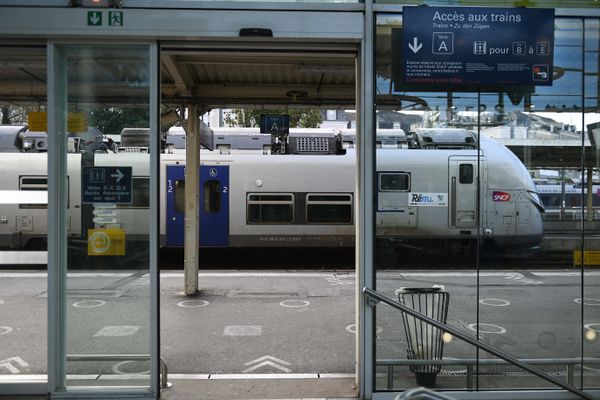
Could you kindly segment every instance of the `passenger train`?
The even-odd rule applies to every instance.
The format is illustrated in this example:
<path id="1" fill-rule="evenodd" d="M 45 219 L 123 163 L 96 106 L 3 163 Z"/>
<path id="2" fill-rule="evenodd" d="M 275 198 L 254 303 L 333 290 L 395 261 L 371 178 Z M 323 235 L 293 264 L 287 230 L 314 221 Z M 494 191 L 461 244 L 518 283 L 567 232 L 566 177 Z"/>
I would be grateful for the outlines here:
<path id="1" fill-rule="evenodd" d="M 464 129 L 422 129 L 399 140 L 394 140 L 377 148 L 377 172 L 374 178 L 376 234 L 379 241 L 392 248 L 416 248 L 455 252 L 474 245 L 479 234 L 485 243 L 497 249 L 535 248 L 540 242 L 543 234 L 542 215 L 544 208 L 527 169 L 506 147 L 490 139 L 481 138 L 479 157 L 474 134 Z M 267 145 L 255 150 L 236 149 L 230 146 L 217 146 L 217 151 L 202 150 L 200 158 L 200 247 L 350 247 L 355 245 L 356 201 L 356 153 L 351 135 L 296 134 L 288 137 L 290 143 L 285 153 Z M 68 153 L 68 234 L 71 239 L 87 240 L 87 229 L 120 227 L 125 233 L 128 244 L 148 233 L 149 182 L 148 153 L 121 152 L 93 153 L 93 166 L 132 167 L 133 199 L 131 204 L 83 204 L 82 199 L 82 164 L 90 162 L 82 153 Z M 160 154 L 160 245 L 166 248 L 184 246 L 185 151 L 175 149 Z M 47 208 L 45 202 L 0 201 L 0 248 L 44 249 L 47 227 Z M 46 152 L 2 152 L 1 156 L 0 189 L 9 193 L 38 192 L 47 190 Z"/>

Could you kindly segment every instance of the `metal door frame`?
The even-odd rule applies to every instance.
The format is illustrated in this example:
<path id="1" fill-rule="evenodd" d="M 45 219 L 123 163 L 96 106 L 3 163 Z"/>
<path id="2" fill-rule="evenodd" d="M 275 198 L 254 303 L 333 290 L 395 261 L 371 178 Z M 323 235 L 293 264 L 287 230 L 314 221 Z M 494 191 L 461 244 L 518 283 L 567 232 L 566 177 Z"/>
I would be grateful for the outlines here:
<path id="1" fill-rule="evenodd" d="M 159 151 L 160 145 L 158 135 L 150 135 L 150 163 L 149 168 L 154 179 L 150 178 L 150 237 L 149 241 L 150 261 L 149 269 L 150 279 L 149 315 L 150 341 L 150 385 L 148 390 L 127 389 L 116 393 L 114 388 L 95 388 L 95 390 L 65 390 L 66 334 L 67 216 L 66 212 L 67 196 L 67 182 L 66 115 L 61 113 L 67 103 L 67 71 L 60 45 L 100 45 L 98 41 L 61 41 L 49 40 L 47 44 L 48 98 L 48 210 L 55 210 L 48 215 L 48 392 L 51 398 L 96 398 L 100 395 L 115 396 L 149 399 L 157 399 L 160 395 L 159 378 L 159 308 L 158 245 L 159 241 L 158 220 L 159 178 Z M 158 110 L 159 79 L 158 74 L 158 45 L 152 41 L 145 42 L 115 41 L 112 45 L 148 45 L 149 55 L 150 95 L 150 132 L 158 132 L 159 115 Z"/>

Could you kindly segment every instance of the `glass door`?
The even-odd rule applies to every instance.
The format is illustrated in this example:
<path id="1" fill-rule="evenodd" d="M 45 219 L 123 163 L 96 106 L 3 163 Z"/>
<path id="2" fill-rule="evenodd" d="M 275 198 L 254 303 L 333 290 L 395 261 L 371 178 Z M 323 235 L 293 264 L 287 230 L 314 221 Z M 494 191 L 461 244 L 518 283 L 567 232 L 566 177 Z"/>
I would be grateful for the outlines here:
<path id="1" fill-rule="evenodd" d="M 154 44 L 88 44 L 50 43 L 49 48 L 49 211 L 49 300 L 50 350 L 49 379 L 52 394 L 55 398 L 96 396 L 100 393 L 148 398 L 158 398 L 157 259 L 158 209 L 157 205 L 159 134 L 157 127 L 157 50 Z"/>

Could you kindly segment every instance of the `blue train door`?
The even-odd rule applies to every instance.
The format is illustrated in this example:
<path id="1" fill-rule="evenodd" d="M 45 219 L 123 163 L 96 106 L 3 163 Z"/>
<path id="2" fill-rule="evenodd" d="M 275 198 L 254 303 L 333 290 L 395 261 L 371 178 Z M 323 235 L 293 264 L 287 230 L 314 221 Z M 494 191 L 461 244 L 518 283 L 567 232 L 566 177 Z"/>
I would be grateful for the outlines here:
<path id="1" fill-rule="evenodd" d="M 200 166 L 200 246 L 227 246 L 229 233 L 229 166 Z M 185 167 L 180 165 L 167 166 L 167 200 L 166 246 L 184 246 L 184 231 L 185 227 L 184 214 L 185 184 Z"/>
<path id="2" fill-rule="evenodd" d="M 204 166 L 203 164 L 200 168 L 200 242 L 201 246 L 227 246 L 229 233 L 229 166 Z"/>
<path id="3" fill-rule="evenodd" d="M 184 210 L 185 188 L 185 167 L 180 165 L 167 165 L 167 191 L 166 206 L 167 210 L 166 232 L 166 246 L 184 246 Z"/>

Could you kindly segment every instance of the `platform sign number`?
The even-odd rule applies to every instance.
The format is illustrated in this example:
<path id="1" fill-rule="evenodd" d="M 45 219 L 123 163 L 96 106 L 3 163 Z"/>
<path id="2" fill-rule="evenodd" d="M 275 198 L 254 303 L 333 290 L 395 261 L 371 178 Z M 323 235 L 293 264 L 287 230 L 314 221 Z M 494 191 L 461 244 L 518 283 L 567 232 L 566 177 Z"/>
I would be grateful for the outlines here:
<path id="1" fill-rule="evenodd" d="M 268 115 L 262 114 L 260 117 L 260 133 L 273 134 L 280 134 L 289 133 L 289 115 Z"/>

